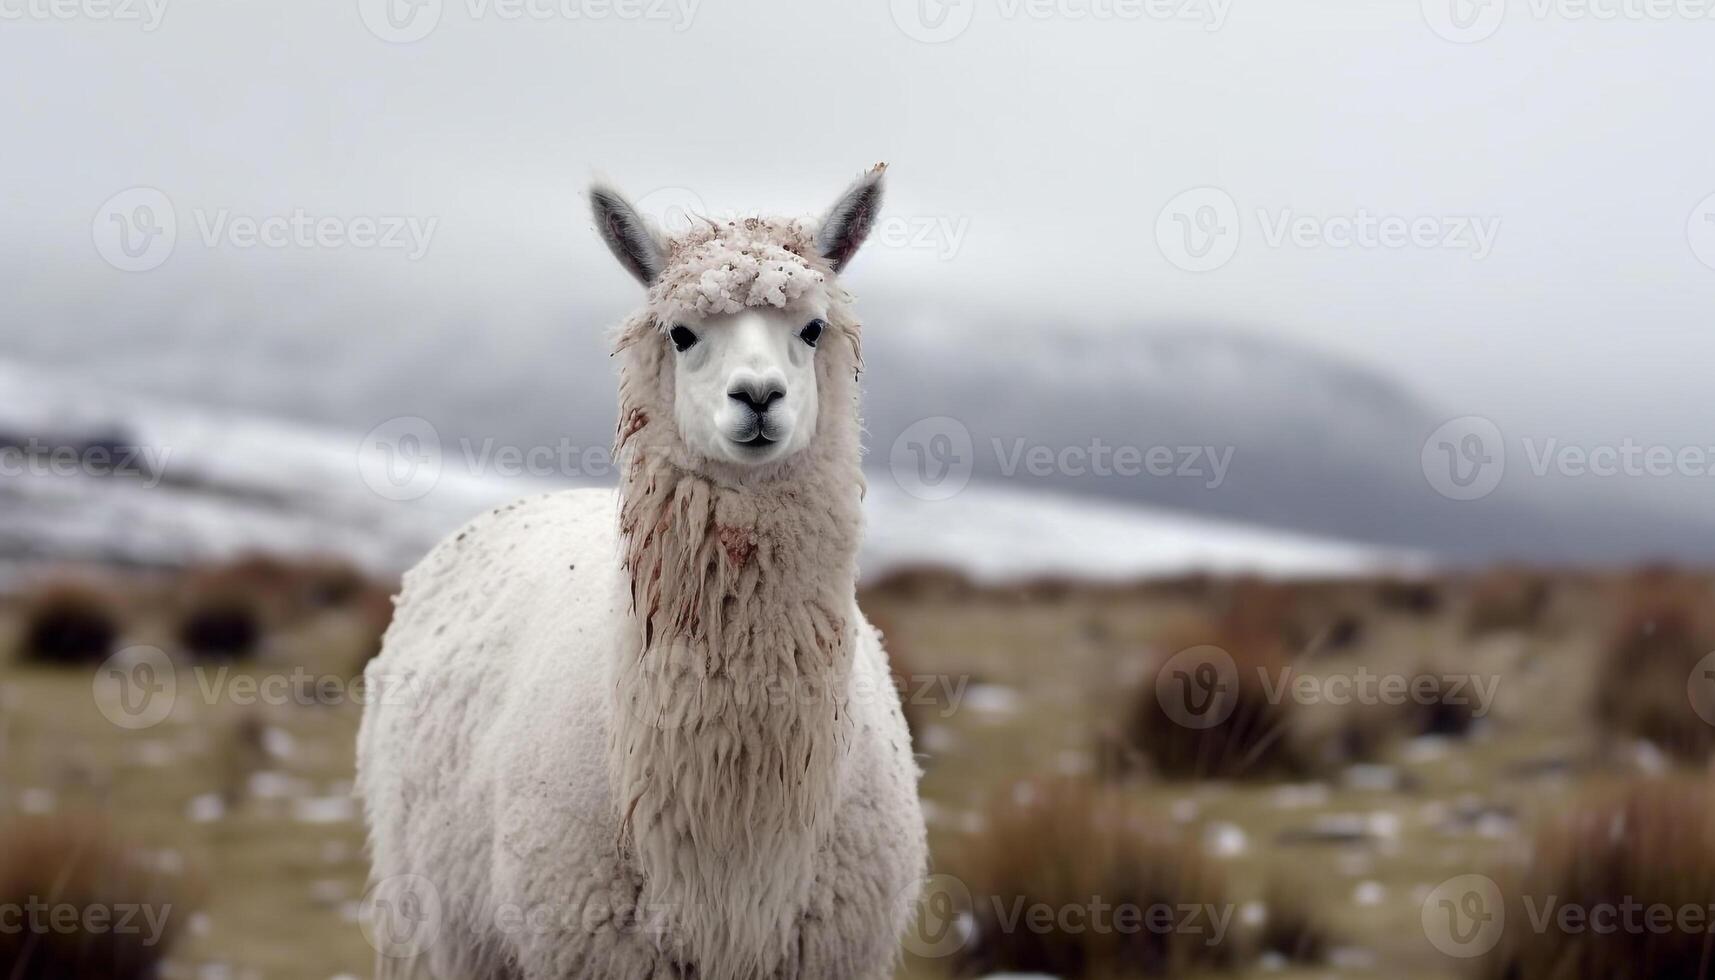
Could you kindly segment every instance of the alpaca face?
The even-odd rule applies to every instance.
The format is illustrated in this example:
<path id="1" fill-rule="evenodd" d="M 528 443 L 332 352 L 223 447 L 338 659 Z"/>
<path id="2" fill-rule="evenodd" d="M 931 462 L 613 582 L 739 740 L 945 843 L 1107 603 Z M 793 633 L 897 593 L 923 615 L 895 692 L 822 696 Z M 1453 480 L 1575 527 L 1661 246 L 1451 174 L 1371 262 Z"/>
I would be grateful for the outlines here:
<path id="1" fill-rule="evenodd" d="M 818 221 L 746 217 L 719 222 L 705 218 L 689 230 L 673 237 L 663 236 L 618 192 L 601 184 L 591 189 L 590 201 L 597 230 L 616 258 L 646 289 L 646 307 L 621 331 L 621 349 L 643 350 L 635 374 L 658 383 L 663 396 L 671 371 L 672 409 L 678 439 L 691 454 L 716 463 L 753 467 L 780 462 L 802 451 L 815 438 L 819 406 L 817 348 L 826 340 L 842 340 L 853 363 L 835 362 L 823 367 L 857 372 L 857 326 L 844 305 L 850 299 L 836 281 L 872 230 L 882 199 L 883 163 L 857 178 Z M 635 406 L 619 431 L 621 444 L 649 423 L 651 413 Z M 666 407 L 650 397 L 650 407 Z"/>
<path id="2" fill-rule="evenodd" d="M 818 403 L 815 357 L 827 326 L 815 312 L 759 307 L 675 325 L 667 334 L 673 357 L 675 422 L 687 448 L 704 457 L 745 466 L 783 461 L 809 444 L 816 430 Z"/>

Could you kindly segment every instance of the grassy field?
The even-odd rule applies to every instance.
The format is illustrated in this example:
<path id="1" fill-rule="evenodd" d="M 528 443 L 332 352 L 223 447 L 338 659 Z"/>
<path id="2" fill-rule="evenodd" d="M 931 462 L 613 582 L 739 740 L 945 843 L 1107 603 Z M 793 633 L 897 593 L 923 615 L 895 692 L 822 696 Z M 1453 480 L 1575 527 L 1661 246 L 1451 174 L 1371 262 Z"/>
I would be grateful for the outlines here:
<path id="1" fill-rule="evenodd" d="M 1425 896 L 1442 880 L 1491 870 L 1528 841 L 1534 825 L 1592 791 L 1637 775 L 1688 768 L 1660 751 L 1593 722 L 1602 660 L 1623 600 L 1609 577 L 1510 573 L 1403 589 L 1369 581 L 1299 585 L 1204 580 L 1119 586 L 1054 583 L 982 588 L 937 572 L 898 575 L 866 591 L 865 608 L 890 636 L 922 758 L 935 871 L 968 891 L 995 871 L 979 865 L 995 802 L 1077 786 L 1124 802 L 1221 878 L 1241 933 L 1261 933 L 1264 920 L 1300 919 L 1317 940 L 1313 963 L 1254 951 L 1172 975 L 1458 978 L 1462 966 L 1429 943 L 1422 921 Z M 344 599 L 281 610 L 257 604 L 260 641 L 237 660 L 180 669 L 171 715 L 135 731 L 113 721 L 112 691 L 94 686 L 95 667 L 20 663 L 40 602 L 17 596 L 0 605 L 0 651 L 10 651 L 0 682 L 0 807 L 8 816 L 102 813 L 159 868 L 202 896 L 167 964 L 169 977 L 369 977 L 372 953 L 358 921 L 366 871 L 359 814 L 350 801 L 352 743 L 360 710 L 342 687 L 375 644 L 374 607 Z M 1291 747 L 1287 771 L 1263 773 L 1229 761 L 1170 779 L 1148 749 L 1126 744 L 1129 720 L 1158 693 L 1150 671 L 1218 623 L 1245 618 L 1243 637 L 1279 638 L 1300 688 L 1268 745 Z M 1427 720 L 1408 706 L 1347 702 L 1329 680 L 1430 675 L 1488 685 L 1493 703 L 1472 689 L 1475 710 Z M 171 585 L 127 585 L 118 644 L 183 645 L 182 603 L 169 600 Z M 948 976 L 970 953 L 915 936 L 906 959 L 901 976 L 920 980 Z M 1102 860 L 1095 845 L 1060 838 L 1039 846 L 1069 865 Z M 320 678 L 323 704 L 280 692 Z"/>

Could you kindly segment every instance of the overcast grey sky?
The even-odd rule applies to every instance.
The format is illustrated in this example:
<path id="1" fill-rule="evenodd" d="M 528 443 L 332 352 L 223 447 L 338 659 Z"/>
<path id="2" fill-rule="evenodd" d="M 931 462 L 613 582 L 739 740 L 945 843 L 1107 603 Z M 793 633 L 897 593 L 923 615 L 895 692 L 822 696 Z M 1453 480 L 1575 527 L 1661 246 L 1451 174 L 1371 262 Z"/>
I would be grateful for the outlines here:
<path id="1" fill-rule="evenodd" d="M 1704 0 L 1113 0 L 823 2 L 745 0 L 396 0 L 391 22 L 381 0 L 150 0 L 0 0 L 0 188 L 5 330 L 29 352 L 57 351 L 69 360 L 136 356 L 104 330 L 204 329 L 209 346 L 242 345 L 246 322 L 289 308 L 311 338 L 333 333 L 372 350 L 437 344 L 416 313 L 456 311 L 494 333 L 591 309 L 616 316 L 635 296 L 590 233 L 580 193 L 598 170 L 639 197 L 727 210 L 816 211 L 867 164 L 890 162 L 892 239 L 859 259 L 851 282 L 912 313 L 872 331 L 945 332 L 1061 320 L 1111 330 L 1111 344 L 1143 322 L 1228 324 L 1321 349 L 1395 377 L 1450 415 L 1479 414 L 1539 438 L 1715 445 L 1706 378 L 1715 359 L 1715 263 L 1715 201 L 1715 139 L 1707 108 L 1715 83 L 1715 23 Z M 235 226 L 300 211 L 310 217 L 415 219 L 427 248 L 241 247 Z M 130 187 L 156 188 L 170 201 L 178 235 L 171 257 L 149 272 L 119 272 L 97 251 L 108 201 Z M 1367 218 L 1428 231 L 1403 247 L 1342 245 Z M 1164 241 L 1220 230 L 1219 266 L 1198 273 Z M 1162 210 L 1192 188 L 1216 188 L 1232 212 L 1195 197 L 1178 217 Z"/>

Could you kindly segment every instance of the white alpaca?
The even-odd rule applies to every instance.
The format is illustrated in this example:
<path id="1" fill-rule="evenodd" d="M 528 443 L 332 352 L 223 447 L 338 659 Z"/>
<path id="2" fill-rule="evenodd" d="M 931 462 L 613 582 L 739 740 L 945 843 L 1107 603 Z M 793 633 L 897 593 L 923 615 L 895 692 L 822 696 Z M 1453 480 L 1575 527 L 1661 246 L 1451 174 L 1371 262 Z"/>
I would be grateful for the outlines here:
<path id="1" fill-rule="evenodd" d="M 927 858 L 916 767 L 882 647 L 854 602 L 855 557 L 861 532 L 857 386 L 859 326 L 835 277 L 871 230 L 882 191 L 879 166 L 852 186 L 821 222 L 750 219 L 704 225 L 670 240 L 655 235 L 621 196 L 600 186 L 591 193 L 598 226 L 618 259 L 647 286 L 647 303 L 620 330 L 619 490 L 549 494 L 484 515 L 438 547 L 408 576 L 383 651 L 366 672 L 372 693 L 359 739 L 358 782 L 369 825 L 380 977 L 666 980 L 878 980 L 889 976 Z"/>

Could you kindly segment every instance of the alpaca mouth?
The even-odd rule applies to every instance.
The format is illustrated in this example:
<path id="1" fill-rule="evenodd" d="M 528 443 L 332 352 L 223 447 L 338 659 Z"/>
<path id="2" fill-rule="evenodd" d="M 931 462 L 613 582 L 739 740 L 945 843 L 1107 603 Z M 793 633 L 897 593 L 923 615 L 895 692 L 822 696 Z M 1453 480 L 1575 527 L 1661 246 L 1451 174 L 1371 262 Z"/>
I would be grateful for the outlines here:
<path id="1" fill-rule="evenodd" d="M 760 430 L 750 438 L 742 440 L 733 440 L 738 445 L 753 450 L 763 450 L 776 444 L 777 440 L 767 437 Z"/>

